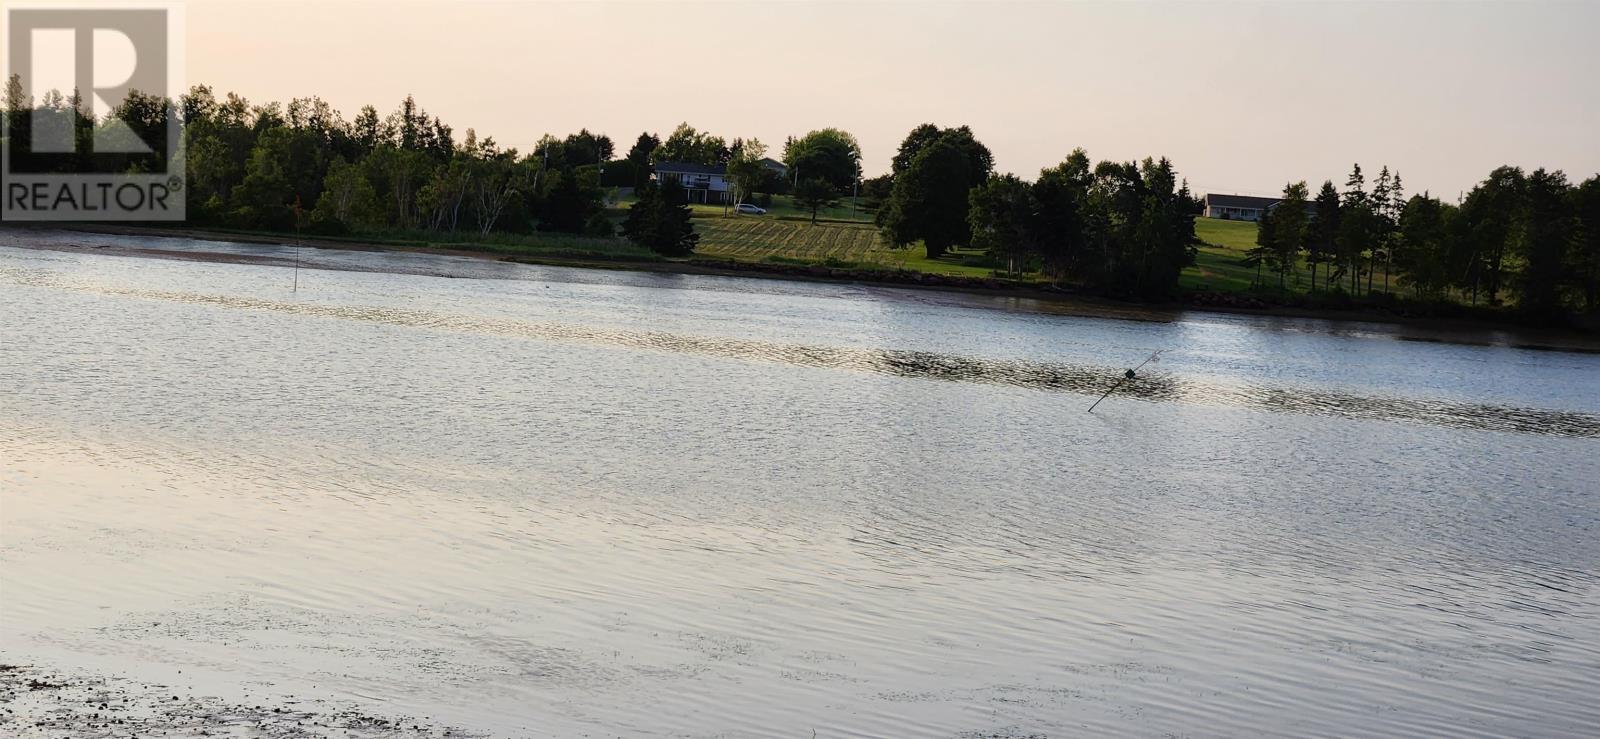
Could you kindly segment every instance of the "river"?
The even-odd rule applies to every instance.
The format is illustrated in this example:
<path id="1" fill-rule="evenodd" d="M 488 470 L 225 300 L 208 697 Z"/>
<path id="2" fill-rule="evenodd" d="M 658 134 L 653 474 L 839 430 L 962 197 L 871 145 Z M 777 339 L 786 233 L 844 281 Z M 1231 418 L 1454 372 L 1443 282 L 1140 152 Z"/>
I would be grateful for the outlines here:
<path id="1" fill-rule="evenodd" d="M 487 736 L 987 737 L 1130 736 L 1578 736 L 1600 727 L 1600 355 L 1425 340 L 1384 325 L 1201 314 L 1142 321 L 1059 315 L 1033 303 L 903 289 L 541 267 L 433 255 L 305 250 L 297 276 L 288 247 L 42 231 L 0 235 L 0 659 L 131 678 L 236 701 L 329 700 L 381 715 L 419 716 Z M 1166 352 L 1091 414 L 1084 411 L 1121 373 L 1159 348 Z M 135 256 L 138 249 L 239 256 L 239 262 Z"/>

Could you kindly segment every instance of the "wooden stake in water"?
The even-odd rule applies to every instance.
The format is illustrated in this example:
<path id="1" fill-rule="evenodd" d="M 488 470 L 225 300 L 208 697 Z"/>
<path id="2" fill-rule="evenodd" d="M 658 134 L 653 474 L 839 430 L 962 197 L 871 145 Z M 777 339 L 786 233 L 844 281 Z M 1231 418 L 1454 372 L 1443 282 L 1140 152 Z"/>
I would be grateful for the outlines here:
<path id="1" fill-rule="evenodd" d="M 1104 394 L 1088 409 L 1089 414 L 1093 412 L 1094 408 L 1118 389 L 1125 382 L 1136 378 L 1137 371 L 1152 362 L 1159 362 L 1159 356 L 1164 350 L 1157 350 L 1141 364 L 1134 368 L 1126 370 L 1123 376 Z"/>
<path id="2" fill-rule="evenodd" d="M 298 193 L 294 204 L 295 218 L 296 240 L 293 287 L 293 292 L 297 294 L 298 288 L 298 269 L 300 261 L 301 240 L 300 233 L 300 220 L 302 208 L 301 200 Z"/>

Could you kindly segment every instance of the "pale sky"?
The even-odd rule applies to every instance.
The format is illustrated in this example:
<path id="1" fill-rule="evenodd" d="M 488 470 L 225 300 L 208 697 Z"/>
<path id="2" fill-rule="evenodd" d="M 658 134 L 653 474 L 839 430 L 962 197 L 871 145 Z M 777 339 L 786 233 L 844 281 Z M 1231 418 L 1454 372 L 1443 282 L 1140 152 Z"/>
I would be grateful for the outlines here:
<path id="1" fill-rule="evenodd" d="M 1427 188 L 1450 200 L 1502 163 L 1564 169 L 1575 180 L 1600 172 L 1600 3 L 1335 3 L 823 2 L 699 3 L 409 2 L 188 0 L 188 79 L 261 102 L 317 94 L 351 118 L 367 102 L 387 113 L 408 93 L 463 135 L 468 127 L 526 152 L 544 132 L 564 135 L 584 127 L 609 134 L 623 153 L 643 129 L 665 136 L 680 120 L 723 137 L 758 137 L 776 153 L 785 137 L 831 125 L 851 131 L 862 141 L 867 176 L 883 173 L 900 140 L 916 124 L 969 125 L 995 155 L 998 169 L 1031 178 L 1081 145 L 1097 160 L 1167 155 L 1196 191 L 1274 194 L 1290 179 L 1342 183 L 1353 161 L 1374 175 L 1383 163 L 1402 172 L 1409 192 Z"/>

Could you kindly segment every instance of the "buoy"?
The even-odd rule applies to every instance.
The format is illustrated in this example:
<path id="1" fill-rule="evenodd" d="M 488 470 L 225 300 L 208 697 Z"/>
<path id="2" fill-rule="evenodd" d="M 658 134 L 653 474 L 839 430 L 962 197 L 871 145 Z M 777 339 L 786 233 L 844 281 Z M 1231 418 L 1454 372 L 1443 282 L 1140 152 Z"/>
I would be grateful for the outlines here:
<path id="1" fill-rule="evenodd" d="M 1140 369 L 1147 364 L 1159 361 L 1159 355 L 1166 350 L 1157 350 L 1148 358 L 1136 368 L 1127 369 L 1119 380 L 1088 409 L 1088 413 L 1092 413 L 1095 407 L 1107 397 L 1108 397 L 1125 382 L 1136 379 L 1136 370 Z"/>

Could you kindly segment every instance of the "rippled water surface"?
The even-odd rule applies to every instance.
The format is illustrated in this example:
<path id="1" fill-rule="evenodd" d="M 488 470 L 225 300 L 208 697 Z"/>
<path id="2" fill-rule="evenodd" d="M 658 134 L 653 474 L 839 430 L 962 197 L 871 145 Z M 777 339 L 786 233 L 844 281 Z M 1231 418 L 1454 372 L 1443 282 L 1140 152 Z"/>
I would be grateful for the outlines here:
<path id="1" fill-rule="evenodd" d="M 421 715 L 494 736 L 776 736 L 1587 735 L 1600 723 L 1600 355 L 1412 341 L 1383 326 L 1197 315 L 1166 322 L 1060 316 L 1023 302 L 853 286 L 584 271 L 439 257 L 308 250 L 296 293 L 283 247 L 45 232 L 0 233 L 0 658 L 126 674 L 210 695 L 329 697 L 378 714 Z M 1158 348 L 1169 351 L 1090 415 L 1084 411 L 1121 372 Z M 137 249 L 241 256 L 243 264 L 135 257 Z"/>

